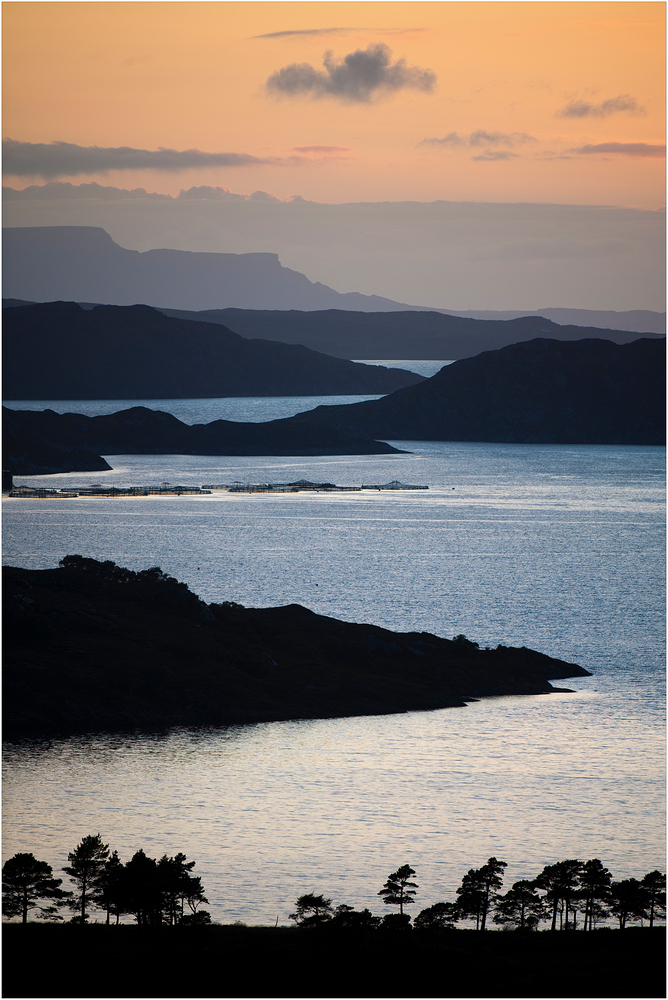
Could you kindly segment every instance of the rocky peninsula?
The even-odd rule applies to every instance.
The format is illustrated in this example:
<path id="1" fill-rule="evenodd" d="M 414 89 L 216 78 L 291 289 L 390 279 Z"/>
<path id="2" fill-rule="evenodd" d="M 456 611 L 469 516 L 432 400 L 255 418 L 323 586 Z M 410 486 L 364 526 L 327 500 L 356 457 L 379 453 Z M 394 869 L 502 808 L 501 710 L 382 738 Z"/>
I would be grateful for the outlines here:
<path id="1" fill-rule="evenodd" d="M 219 726 L 267 721 L 382 714 L 455 707 L 486 696 L 550 693 L 550 680 L 589 675 L 583 668 L 522 647 L 480 648 L 462 635 L 450 640 L 427 633 L 398 633 L 369 624 L 353 624 L 322 616 L 298 605 L 265 609 L 247 608 L 228 602 L 205 604 L 185 586 L 156 568 L 138 572 L 79 556 L 67 556 L 57 569 L 35 570 L 3 568 L 5 632 L 4 729 L 6 739 L 97 731 L 159 730 L 175 726 Z"/>
<path id="2" fill-rule="evenodd" d="M 168 413 L 143 407 L 133 407 L 112 414 L 90 417 L 74 413 L 58 414 L 54 411 L 12 410 L 3 406 L 3 467 L 15 475 L 37 475 L 75 471 L 100 471 L 112 468 L 102 455 L 135 454 L 243 455 L 280 455 L 299 456 L 397 453 L 399 449 L 359 434 L 336 430 L 326 426 L 293 424 L 292 417 L 263 423 L 247 423 L 219 420 L 205 424 L 187 425 Z"/>

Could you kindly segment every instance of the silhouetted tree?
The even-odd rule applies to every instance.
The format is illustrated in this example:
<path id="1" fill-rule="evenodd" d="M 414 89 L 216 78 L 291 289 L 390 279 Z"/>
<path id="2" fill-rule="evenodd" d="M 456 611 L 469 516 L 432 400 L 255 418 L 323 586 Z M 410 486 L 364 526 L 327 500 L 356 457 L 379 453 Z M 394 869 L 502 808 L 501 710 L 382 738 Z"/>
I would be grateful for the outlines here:
<path id="1" fill-rule="evenodd" d="M 298 898 L 296 912 L 289 915 L 289 919 L 295 920 L 301 926 L 318 926 L 331 919 L 332 915 L 331 899 L 328 899 L 321 895 L 305 894 Z"/>
<path id="2" fill-rule="evenodd" d="M 483 903 L 483 888 L 477 870 L 472 869 L 463 877 L 461 885 L 456 891 L 458 898 L 456 905 L 461 916 L 476 920 L 476 930 L 479 930 Z"/>
<path id="3" fill-rule="evenodd" d="M 404 906 L 410 905 L 413 901 L 418 884 L 410 881 L 411 877 L 417 874 L 407 863 L 390 875 L 384 886 L 377 894 L 384 897 L 384 903 L 390 905 L 399 905 L 402 917 Z"/>
<path id="4" fill-rule="evenodd" d="M 211 917 L 209 912 L 204 910 L 199 910 L 199 911 L 184 915 L 179 922 L 181 925 L 194 926 L 206 925 L 211 923 Z"/>
<path id="5" fill-rule="evenodd" d="M 71 894 L 60 889 L 62 879 L 54 879 L 51 866 L 37 859 L 30 853 L 18 853 L 6 861 L 2 869 L 3 910 L 6 917 L 21 916 L 22 923 L 27 923 L 28 911 L 38 906 L 40 900 L 63 900 Z M 52 905 L 41 910 L 41 915 L 47 919 L 59 919 L 56 906 Z"/>
<path id="6" fill-rule="evenodd" d="M 342 927 L 353 930 L 374 930 L 381 924 L 381 918 L 374 915 L 366 908 L 362 911 L 357 911 L 352 907 L 346 904 L 340 904 L 335 909 L 331 922 L 333 926 Z"/>
<path id="7" fill-rule="evenodd" d="M 125 912 L 133 914 L 139 926 L 161 924 L 163 904 L 157 861 L 149 857 L 140 848 L 124 867 L 121 882 L 121 904 Z"/>
<path id="8" fill-rule="evenodd" d="M 116 850 L 111 855 L 106 861 L 99 880 L 99 895 L 97 901 L 100 906 L 106 910 L 106 923 L 110 924 L 110 914 L 115 915 L 117 924 L 123 911 L 122 902 L 122 886 L 124 866 L 120 860 Z"/>
<path id="9" fill-rule="evenodd" d="M 560 914 L 560 929 L 569 928 L 569 914 L 577 899 L 580 886 L 580 876 L 584 866 L 582 862 L 571 859 L 546 866 L 534 882 L 536 886 L 545 891 L 545 900 L 551 904 L 552 910 L 552 919 L 551 930 L 556 930 L 557 915 Z"/>
<path id="10" fill-rule="evenodd" d="M 542 898 L 537 893 L 535 883 L 528 880 L 519 880 L 503 895 L 496 896 L 494 922 L 501 924 L 514 924 L 518 930 L 531 930 L 536 928 L 540 921 L 546 919 L 549 912 Z"/>
<path id="11" fill-rule="evenodd" d="M 628 921 L 647 919 L 648 915 L 645 909 L 647 897 L 640 882 L 633 878 L 612 883 L 610 889 L 610 910 L 618 918 L 620 930 L 625 930 Z"/>
<path id="12" fill-rule="evenodd" d="M 459 897 L 457 906 L 461 914 L 476 919 L 476 929 L 482 931 L 486 929 L 486 918 L 495 898 L 495 890 L 501 887 L 503 880 L 503 871 L 508 864 L 493 857 L 488 859 L 487 863 L 477 870 L 471 869 L 463 879 L 462 884 L 456 891 Z"/>
<path id="13" fill-rule="evenodd" d="M 395 933 L 403 933 L 411 930 L 411 918 L 409 914 L 397 913 L 389 913 L 384 915 L 380 922 L 380 930 L 384 932 Z"/>
<path id="14" fill-rule="evenodd" d="M 447 902 L 438 902 L 418 913 L 414 921 L 414 928 L 420 930 L 435 930 L 452 929 L 460 916 L 460 911 L 455 903 Z"/>
<path id="15" fill-rule="evenodd" d="M 195 866 L 195 862 L 187 862 L 185 854 L 179 853 L 171 858 L 164 855 L 157 864 L 157 877 L 162 897 L 162 908 L 167 922 L 171 925 L 178 923 L 183 916 L 184 900 L 190 889 L 191 878 L 190 873 Z"/>
<path id="16" fill-rule="evenodd" d="M 641 885 L 645 896 L 645 903 L 648 913 L 650 929 L 653 927 L 655 918 L 665 917 L 666 913 L 666 875 L 656 870 L 645 875 L 641 881 Z"/>
<path id="17" fill-rule="evenodd" d="M 579 875 L 579 881 L 582 897 L 585 901 L 584 922 L 583 930 L 593 929 L 596 912 L 596 904 L 603 904 L 608 898 L 612 877 L 610 871 L 604 867 L 600 859 L 591 859 L 584 863 Z"/>
<path id="18" fill-rule="evenodd" d="M 83 923 L 87 918 L 87 908 L 89 904 L 94 904 L 99 896 L 106 862 L 109 857 L 109 847 L 103 843 L 99 832 L 96 836 L 85 836 L 74 851 L 68 854 L 69 867 L 62 868 L 78 888 L 71 905 L 80 910 L 79 920 Z"/>

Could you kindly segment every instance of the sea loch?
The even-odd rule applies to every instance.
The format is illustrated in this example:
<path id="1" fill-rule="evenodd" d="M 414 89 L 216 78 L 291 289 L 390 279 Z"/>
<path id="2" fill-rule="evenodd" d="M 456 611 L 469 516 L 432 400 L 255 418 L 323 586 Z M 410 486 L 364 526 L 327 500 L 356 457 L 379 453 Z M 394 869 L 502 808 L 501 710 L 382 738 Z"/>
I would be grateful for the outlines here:
<path id="1" fill-rule="evenodd" d="M 266 724 L 232 729 L 89 737 L 11 745 L 5 751 L 5 856 L 29 850 L 58 868 L 81 836 L 99 831 L 125 861 L 141 846 L 153 857 L 182 850 L 197 861 L 215 920 L 284 924 L 301 892 L 324 893 L 339 902 L 383 912 L 377 893 L 389 871 L 408 861 L 417 871 L 420 907 L 452 897 L 465 871 L 494 855 L 507 861 L 506 883 L 536 875 L 543 865 L 560 859 L 599 857 L 618 879 L 663 868 L 663 566 L 664 449 L 656 447 L 542 446 L 393 442 L 411 455 L 291 459 L 110 456 L 113 472 L 28 478 L 18 483 L 49 485 L 294 481 L 301 478 L 350 485 L 396 479 L 430 486 L 418 492 L 268 495 L 222 494 L 193 498 L 5 500 L 5 563 L 33 568 L 53 566 L 68 552 L 108 559 L 137 570 L 156 563 L 208 601 L 230 600 L 256 607 L 298 602 L 321 614 L 403 630 L 423 630 L 449 637 L 461 632 L 482 645 L 524 645 L 582 665 L 594 676 L 565 682 L 573 693 L 485 700 L 459 709 L 391 716 Z M 295 399 L 293 413 L 309 402 Z"/>

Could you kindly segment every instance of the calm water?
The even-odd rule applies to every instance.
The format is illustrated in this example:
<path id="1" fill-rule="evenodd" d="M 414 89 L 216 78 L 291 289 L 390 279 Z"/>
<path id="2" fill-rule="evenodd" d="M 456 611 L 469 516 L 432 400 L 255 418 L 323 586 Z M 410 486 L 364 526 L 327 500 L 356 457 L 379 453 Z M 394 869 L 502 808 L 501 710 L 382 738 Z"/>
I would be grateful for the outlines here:
<path id="1" fill-rule="evenodd" d="M 135 406 L 142 406 L 171 413 L 186 424 L 206 423 L 219 419 L 249 422 L 259 422 L 287 417 L 320 405 L 339 405 L 381 398 L 377 395 L 304 396 L 303 397 L 230 397 L 203 399 L 173 399 L 99 400 L 19 400 L 6 403 L 9 408 L 17 410 L 40 410 L 51 409 L 58 413 L 75 412 L 89 416 L 104 415 Z M 429 377 L 453 361 L 438 361 L 366 360 L 360 363 L 383 366 L 389 368 L 402 368 Z"/>
<path id="2" fill-rule="evenodd" d="M 209 601 L 228 599 L 256 607 L 299 602 L 320 613 L 401 630 L 418 629 L 449 636 L 462 632 L 483 644 L 525 644 L 590 668 L 593 677 L 564 682 L 574 693 L 527 698 L 490 699 L 459 709 L 384 717 L 266 724 L 218 731 L 174 731 L 158 737 L 94 737 L 9 747 L 5 753 L 4 856 L 29 850 L 58 868 L 81 836 L 99 831 L 125 861 L 140 846 L 154 856 L 183 850 L 198 863 L 215 919 L 285 923 L 298 895 L 311 891 L 382 914 L 378 891 L 390 871 L 409 861 L 418 872 L 420 908 L 453 895 L 464 873 L 494 855 L 509 862 L 505 883 L 535 875 L 544 864 L 569 857 L 600 857 L 618 879 L 664 868 L 664 530 L 664 448 L 489 445 L 403 442 L 410 455 L 300 459 L 113 456 L 113 472 L 19 479 L 21 483 L 59 485 L 318 480 L 354 485 L 394 480 L 431 486 L 428 491 L 400 493 L 302 494 L 283 496 L 216 494 L 206 498 L 4 500 L 4 563 L 34 567 L 53 566 L 67 552 L 111 559 L 135 569 L 158 564 Z"/>

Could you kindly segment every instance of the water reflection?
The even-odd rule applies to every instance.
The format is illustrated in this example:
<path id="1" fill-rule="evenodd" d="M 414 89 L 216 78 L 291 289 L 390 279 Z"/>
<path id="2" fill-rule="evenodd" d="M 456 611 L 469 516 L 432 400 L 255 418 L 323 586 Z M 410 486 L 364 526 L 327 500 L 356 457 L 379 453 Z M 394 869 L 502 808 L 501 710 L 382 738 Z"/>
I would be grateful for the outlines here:
<path id="1" fill-rule="evenodd" d="M 197 861 L 216 919 L 262 922 L 285 919 L 296 897 L 304 891 L 326 892 L 338 901 L 379 910 L 376 894 L 391 867 L 408 860 L 419 871 L 422 906 L 452 895 L 464 872 L 492 855 L 508 860 L 507 882 L 536 874 L 542 865 L 566 857 L 601 857 L 619 879 L 661 867 L 662 740 L 660 730 L 627 725 L 614 713 L 601 718 L 599 700 L 586 690 L 579 693 L 523 698 L 492 699 L 458 710 L 353 719 L 286 722 L 216 730 L 175 730 L 160 736 L 94 737 L 8 747 L 5 759 L 5 854 L 26 849 L 58 866 L 81 836 L 98 830 L 126 861 L 139 846 L 154 856 L 183 850 Z"/>

